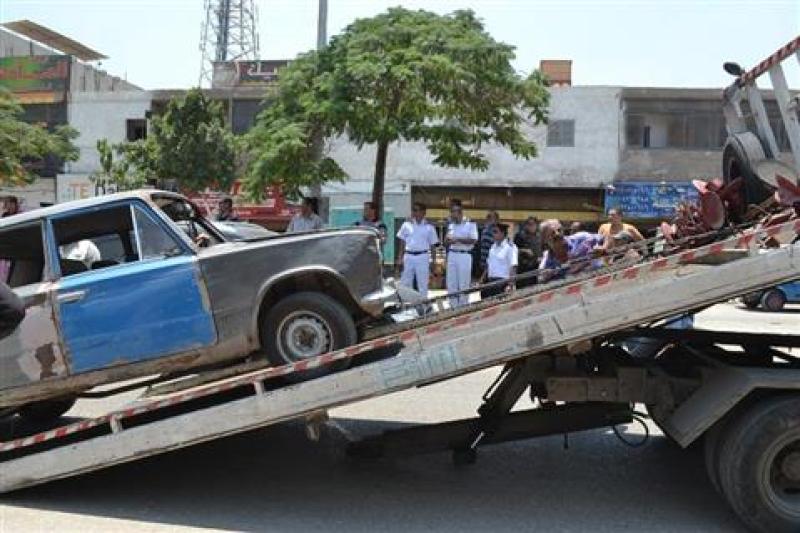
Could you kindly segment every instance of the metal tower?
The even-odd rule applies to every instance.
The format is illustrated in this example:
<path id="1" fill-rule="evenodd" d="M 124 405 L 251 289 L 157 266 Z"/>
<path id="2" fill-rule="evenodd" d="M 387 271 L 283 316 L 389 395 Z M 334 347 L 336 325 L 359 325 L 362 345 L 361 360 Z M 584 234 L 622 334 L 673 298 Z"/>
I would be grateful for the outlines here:
<path id="1" fill-rule="evenodd" d="M 200 49 L 202 53 L 202 59 L 199 82 L 200 86 L 211 84 L 213 69 L 213 61 L 229 61 L 247 59 L 253 60 L 258 59 L 259 47 L 259 40 L 257 30 L 257 12 L 253 0 L 204 0 L 206 15 L 201 32 Z"/>

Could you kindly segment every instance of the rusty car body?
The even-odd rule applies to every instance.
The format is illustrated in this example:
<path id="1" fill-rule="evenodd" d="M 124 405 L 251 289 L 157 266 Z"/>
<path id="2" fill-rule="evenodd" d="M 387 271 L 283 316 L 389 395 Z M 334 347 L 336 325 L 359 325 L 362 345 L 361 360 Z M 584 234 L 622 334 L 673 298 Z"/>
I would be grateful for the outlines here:
<path id="1" fill-rule="evenodd" d="M 239 359 L 263 350 L 274 365 L 308 357 L 357 342 L 358 327 L 380 316 L 395 294 L 393 286 L 382 279 L 380 248 L 376 232 L 363 228 L 331 230 L 230 241 L 182 195 L 148 189 L 56 205 L 0 220 L 0 273 L 26 304 L 26 317 L 16 331 L 0 342 L 0 411 L 65 398 L 98 385 Z"/>

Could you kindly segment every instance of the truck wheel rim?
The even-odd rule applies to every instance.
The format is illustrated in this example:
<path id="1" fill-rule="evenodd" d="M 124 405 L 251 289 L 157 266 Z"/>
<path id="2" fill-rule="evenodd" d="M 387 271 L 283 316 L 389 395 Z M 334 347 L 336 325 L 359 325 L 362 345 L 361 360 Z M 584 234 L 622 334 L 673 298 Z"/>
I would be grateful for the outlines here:
<path id="1" fill-rule="evenodd" d="M 297 311 L 286 316 L 281 322 L 278 328 L 278 345 L 281 357 L 288 362 L 292 362 L 320 355 L 331 350 L 333 336 L 330 328 L 326 321 L 318 314 L 310 311 Z"/>
<path id="2" fill-rule="evenodd" d="M 773 506 L 785 515 L 790 516 L 794 519 L 800 518 L 800 434 L 796 431 L 785 435 L 774 444 L 766 455 L 765 466 L 763 473 L 762 485 L 766 492 L 766 496 Z"/>

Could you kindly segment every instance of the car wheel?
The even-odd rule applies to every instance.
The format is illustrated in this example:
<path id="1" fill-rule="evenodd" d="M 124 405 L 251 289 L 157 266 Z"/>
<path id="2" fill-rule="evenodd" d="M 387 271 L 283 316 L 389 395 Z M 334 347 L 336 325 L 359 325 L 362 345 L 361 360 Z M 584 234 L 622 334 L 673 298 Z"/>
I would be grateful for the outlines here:
<path id="1" fill-rule="evenodd" d="M 755 309 L 759 306 L 761 299 L 761 292 L 755 292 L 753 293 L 749 293 L 745 295 L 741 298 L 742 303 L 749 309 Z"/>
<path id="2" fill-rule="evenodd" d="M 67 412 L 74 406 L 76 399 L 72 397 L 49 400 L 46 400 L 26 405 L 19 409 L 18 414 L 24 419 L 37 424 L 45 424 L 53 421 L 59 418 Z"/>
<path id="3" fill-rule="evenodd" d="M 264 313 L 261 325 L 261 346 L 270 362 L 277 366 L 303 361 L 331 351 L 346 347 L 357 342 L 357 331 L 352 317 L 344 306 L 332 298 L 324 294 L 312 292 L 301 292 L 282 299 Z M 340 364 L 330 365 L 306 372 L 304 377 L 321 375 L 345 368 L 348 362 L 343 360 Z"/>
<path id="4" fill-rule="evenodd" d="M 738 417 L 725 432 L 719 446 L 718 473 L 720 485 L 727 500 L 739 517 L 753 530 L 774 533 L 800 531 L 800 398 L 795 396 L 764 399 Z"/>
<path id="5" fill-rule="evenodd" d="M 770 289 L 763 294 L 761 301 L 762 306 L 769 311 L 777 312 L 782 310 L 786 302 L 786 297 L 783 292 L 777 289 Z"/>

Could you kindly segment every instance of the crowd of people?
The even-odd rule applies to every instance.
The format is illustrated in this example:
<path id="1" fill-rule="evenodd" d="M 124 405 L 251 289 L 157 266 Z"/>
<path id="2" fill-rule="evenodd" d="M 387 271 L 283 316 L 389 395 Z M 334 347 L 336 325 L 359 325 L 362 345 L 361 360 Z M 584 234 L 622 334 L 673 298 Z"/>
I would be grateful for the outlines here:
<path id="1" fill-rule="evenodd" d="M 623 258 L 636 259 L 639 253 L 630 245 L 644 238 L 634 225 L 622 221 L 621 209 L 613 208 L 608 211 L 608 222 L 601 225 L 596 232 L 586 231 L 580 221 L 573 221 L 566 230 L 561 221 L 553 219 L 541 221 L 532 216 L 522 223 L 513 238 L 509 234 L 510 225 L 502 222 L 496 211 L 489 211 L 480 233 L 476 223 L 464 216 L 462 201 L 453 199 L 450 206 L 450 213 L 442 243 L 446 251 L 446 286 L 450 308 L 466 305 L 469 300 L 469 291 L 473 281 L 473 261 L 476 256 L 479 262 L 477 283 L 481 285 L 481 298 L 486 298 L 519 288 L 566 277 L 586 270 L 599 268 L 615 260 L 618 254 L 614 250 L 624 249 Z M 401 284 L 410 288 L 415 288 L 426 298 L 435 248 L 440 245 L 435 226 L 425 218 L 426 208 L 422 203 L 414 203 L 411 217 L 404 222 L 397 234 L 400 245 L 397 256 Z"/>

